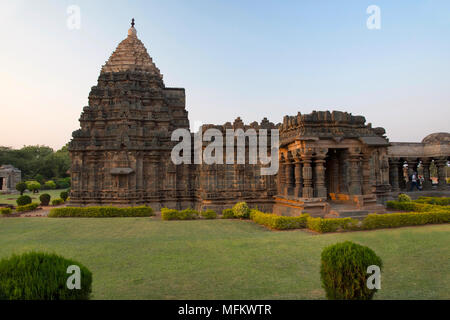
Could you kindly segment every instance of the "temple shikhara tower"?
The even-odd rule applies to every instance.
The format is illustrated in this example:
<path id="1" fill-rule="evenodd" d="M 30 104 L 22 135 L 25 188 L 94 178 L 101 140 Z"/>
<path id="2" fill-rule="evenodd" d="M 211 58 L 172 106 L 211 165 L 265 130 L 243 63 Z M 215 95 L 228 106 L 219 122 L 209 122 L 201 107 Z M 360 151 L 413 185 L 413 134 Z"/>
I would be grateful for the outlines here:
<path id="1" fill-rule="evenodd" d="M 240 119 L 220 125 L 203 125 L 202 132 L 213 127 L 219 133 L 230 129 L 279 131 L 279 169 L 277 175 L 260 175 L 261 163 L 249 164 L 247 140 L 246 142 L 246 162 L 242 164 L 173 164 L 170 153 L 177 142 L 171 141 L 172 132 L 177 129 L 190 129 L 185 103 L 185 90 L 181 88 L 169 88 L 165 86 L 162 75 L 138 37 L 133 22 L 126 39 L 121 42 L 101 70 L 97 84 L 90 90 L 88 106 L 84 107 L 80 120 L 80 129 L 74 132 L 69 148 L 72 163 L 71 168 L 72 183 L 70 205 L 77 206 L 100 205 L 119 205 L 123 206 L 148 205 L 157 210 L 163 207 L 182 209 L 188 208 L 221 210 L 230 207 L 239 201 L 246 201 L 251 207 L 286 215 L 296 215 L 306 211 L 314 216 L 339 215 L 339 205 L 350 204 L 360 211 L 381 212 L 385 209 L 379 204 L 407 185 L 407 175 L 403 174 L 405 168 L 412 170 L 428 168 L 434 162 L 439 174 L 439 188 L 446 190 L 445 171 L 450 153 L 450 142 L 441 134 L 420 144 L 408 145 L 390 143 L 383 128 L 373 128 L 364 117 L 338 111 L 321 111 L 285 117 L 282 123 L 275 124 L 266 119 L 246 124 Z M 266 153 L 271 154 L 270 143 Z M 206 142 L 199 146 L 205 150 Z"/>

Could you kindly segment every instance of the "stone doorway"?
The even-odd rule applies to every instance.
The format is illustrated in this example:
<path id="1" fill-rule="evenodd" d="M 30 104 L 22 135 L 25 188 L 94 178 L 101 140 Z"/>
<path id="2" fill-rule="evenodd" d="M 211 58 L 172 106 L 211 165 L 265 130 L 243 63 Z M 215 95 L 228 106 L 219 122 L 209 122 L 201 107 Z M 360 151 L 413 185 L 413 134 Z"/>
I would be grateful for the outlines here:
<path id="1" fill-rule="evenodd" d="M 333 149 L 329 149 L 327 155 L 325 164 L 326 170 L 325 180 L 327 192 L 327 198 L 331 200 L 335 200 L 338 194 L 348 194 L 347 175 L 348 166 L 345 160 L 346 160 L 348 152 L 347 149 L 337 148 Z"/>
<path id="2" fill-rule="evenodd" d="M 4 189 L 3 188 L 4 178 L 2 177 L 0 177 L 0 191 Z"/>

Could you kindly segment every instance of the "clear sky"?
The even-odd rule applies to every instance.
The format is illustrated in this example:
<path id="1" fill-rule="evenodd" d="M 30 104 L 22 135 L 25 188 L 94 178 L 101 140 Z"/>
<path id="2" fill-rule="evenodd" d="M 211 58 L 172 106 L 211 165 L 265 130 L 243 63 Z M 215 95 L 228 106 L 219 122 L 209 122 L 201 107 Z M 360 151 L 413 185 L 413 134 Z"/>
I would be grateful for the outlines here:
<path id="1" fill-rule="evenodd" d="M 120 41 L 126 37 L 131 17 L 135 18 L 138 35 L 163 74 L 166 86 L 186 88 L 187 106 L 191 123 L 197 122 L 221 124 L 240 116 L 245 122 L 260 121 L 264 116 L 276 123 L 282 121 L 283 116 L 320 110 L 341 110 L 363 115 L 375 126 L 384 126 L 391 141 L 419 141 L 429 133 L 450 130 L 450 1 L 446 0 L 369 0 L 321 0 L 301 1 L 211 0 L 99 1 L 82 1 L 0 0 L 0 145 L 16 147 L 39 144 L 59 148 L 70 140 L 72 131 L 79 128 L 78 118 L 87 99 L 91 86 L 95 85 L 101 68 Z M 365 24 L 370 15 L 365 11 L 369 5 L 378 5 L 381 13 L 381 30 L 369 30 Z M 81 28 L 72 30 L 67 27 L 67 7 L 74 4 L 80 8 Z"/>

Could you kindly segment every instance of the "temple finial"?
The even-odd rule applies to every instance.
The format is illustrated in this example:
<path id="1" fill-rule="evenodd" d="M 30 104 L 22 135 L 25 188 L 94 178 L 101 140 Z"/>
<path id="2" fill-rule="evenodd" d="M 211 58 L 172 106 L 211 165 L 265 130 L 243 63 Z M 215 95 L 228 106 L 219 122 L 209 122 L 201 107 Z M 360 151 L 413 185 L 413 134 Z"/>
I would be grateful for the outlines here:
<path id="1" fill-rule="evenodd" d="M 135 20 L 133 17 L 132 19 L 131 25 L 134 29 L 135 24 Z"/>

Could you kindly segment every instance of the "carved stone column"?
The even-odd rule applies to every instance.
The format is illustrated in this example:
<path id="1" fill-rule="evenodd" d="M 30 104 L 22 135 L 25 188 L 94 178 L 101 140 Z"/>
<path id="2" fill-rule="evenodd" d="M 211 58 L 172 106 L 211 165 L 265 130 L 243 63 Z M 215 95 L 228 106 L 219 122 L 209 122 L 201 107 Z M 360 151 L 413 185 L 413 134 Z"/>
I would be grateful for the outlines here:
<path id="1" fill-rule="evenodd" d="M 301 159 L 298 154 L 295 154 L 295 185 L 294 196 L 297 197 L 302 197 L 302 172 Z"/>
<path id="2" fill-rule="evenodd" d="M 435 164 L 437 168 L 438 180 L 438 189 L 443 190 L 447 188 L 446 175 L 447 161 L 448 163 L 447 158 L 438 158 L 440 159 L 435 159 Z"/>
<path id="3" fill-rule="evenodd" d="M 325 184 L 325 162 L 326 152 L 321 151 L 315 155 L 314 160 L 315 168 L 314 166 L 315 172 L 315 182 L 314 180 L 315 188 L 315 196 L 321 198 L 326 198 L 327 196 L 327 190 Z"/>
<path id="4" fill-rule="evenodd" d="M 302 193 L 303 198 L 313 198 L 314 192 L 313 186 L 311 185 L 313 184 L 312 177 L 313 179 L 311 163 L 312 161 L 312 155 L 309 153 L 302 153 L 301 156 L 303 167 L 302 171 L 303 175 L 303 195 Z"/>
<path id="5" fill-rule="evenodd" d="M 294 164 L 291 159 L 286 159 L 285 168 L 286 184 L 285 195 L 288 196 L 293 194 L 294 190 Z"/>
<path id="6" fill-rule="evenodd" d="M 278 193 L 279 195 L 283 195 L 284 194 L 285 178 L 284 160 L 282 156 L 280 156 L 279 161 L 279 166 L 277 186 Z"/>
<path id="7" fill-rule="evenodd" d="M 349 181 L 349 193 L 352 195 L 361 195 L 362 193 L 361 179 L 360 170 L 360 159 L 361 155 L 358 153 L 350 153 L 348 159 L 349 164 L 350 168 Z"/>
<path id="8" fill-rule="evenodd" d="M 362 191 L 364 195 L 367 195 L 372 193 L 372 186 L 370 180 L 370 163 L 371 155 L 370 151 L 366 151 L 368 152 L 364 152 L 362 159 Z"/>
<path id="9" fill-rule="evenodd" d="M 389 164 L 390 176 L 390 182 L 392 189 L 393 192 L 396 192 L 400 190 L 399 178 L 399 167 L 401 163 L 399 158 L 390 158 Z"/>
<path id="10" fill-rule="evenodd" d="M 430 171 L 431 158 L 424 158 L 422 159 L 423 175 L 424 180 L 423 183 L 423 190 L 431 190 L 432 188 L 432 184 L 431 180 Z"/>

